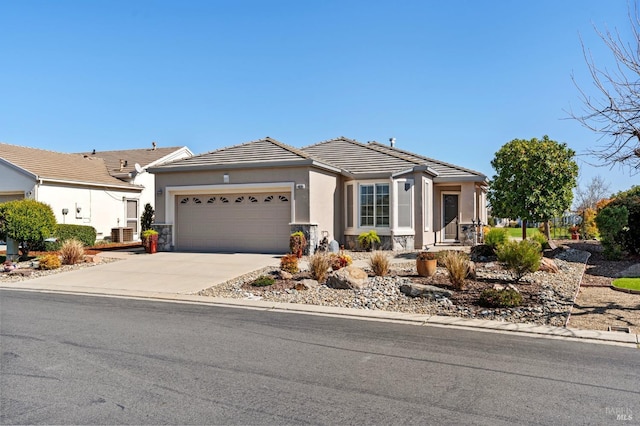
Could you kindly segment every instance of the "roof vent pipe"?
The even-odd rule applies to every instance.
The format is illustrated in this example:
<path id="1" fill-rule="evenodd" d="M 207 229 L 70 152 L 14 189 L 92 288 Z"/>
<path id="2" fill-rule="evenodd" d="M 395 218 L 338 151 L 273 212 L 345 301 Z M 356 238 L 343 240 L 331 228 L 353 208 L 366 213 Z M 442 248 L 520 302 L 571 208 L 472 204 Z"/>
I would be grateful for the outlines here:
<path id="1" fill-rule="evenodd" d="M 152 141 L 152 150 L 156 150 L 156 146 L 157 146 L 155 141 Z"/>
<path id="2" fill-rule="evenodd" d="M 389 137 L 390 146 L 392 147 L 396 146 L 395 145 L 396 138 L 392 137 L 390 139 Z"/>

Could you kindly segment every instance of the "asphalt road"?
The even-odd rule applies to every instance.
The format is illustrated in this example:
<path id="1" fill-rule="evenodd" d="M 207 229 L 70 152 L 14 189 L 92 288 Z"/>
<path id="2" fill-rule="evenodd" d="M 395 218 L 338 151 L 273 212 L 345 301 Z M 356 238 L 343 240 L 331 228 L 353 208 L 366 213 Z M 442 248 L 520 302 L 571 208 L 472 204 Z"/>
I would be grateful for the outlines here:
<path id="1" fill-rule="evenodd" d="M 443 328 L 209 306 L 0 290 L 0 424 L 423 424 L 635 424 L 640 422 L 640 349 Z"/>

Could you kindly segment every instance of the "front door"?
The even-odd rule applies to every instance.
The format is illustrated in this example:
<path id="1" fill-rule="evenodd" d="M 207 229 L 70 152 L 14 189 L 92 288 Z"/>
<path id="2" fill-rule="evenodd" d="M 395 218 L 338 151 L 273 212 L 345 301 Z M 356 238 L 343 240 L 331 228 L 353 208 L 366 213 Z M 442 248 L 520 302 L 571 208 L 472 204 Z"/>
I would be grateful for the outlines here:
<path id="1" fill-rule="evenodd" d="M 458 194 L 443 194 L 443 212 L 444 234 L 444 241 L 454 241 L 458 240 L 458 220 L 457 220 L 459 212 L 459 198 Z"/>

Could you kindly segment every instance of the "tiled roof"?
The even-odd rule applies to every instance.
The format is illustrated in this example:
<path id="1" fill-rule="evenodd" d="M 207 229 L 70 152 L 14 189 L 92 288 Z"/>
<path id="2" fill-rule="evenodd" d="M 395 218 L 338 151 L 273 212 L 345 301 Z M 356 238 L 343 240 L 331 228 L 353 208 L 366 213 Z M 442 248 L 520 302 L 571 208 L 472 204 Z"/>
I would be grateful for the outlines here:
<path id="1" fill-rule="evenodd" d="M 456 178 L 479 178 L 486 179 L 485 175 L 479 172 L 441 161 L 426 157 L 377 142 L 371 142 L 367 145 L 380 152 L 406 159 L 417 164 L 425 164 L 431 169 L 437 172 L 439 179 Z"/>
<path id="2" fill-rule="evenodd" d="M 81 153 L 81 154 L 104 159 L 110 173 L 114 174 L 125 173 L 130 173 L 135 170 L 134 166 L 137 162 L 142 168 L 144 168 L 185 147 L 170 147 L 162 148 L 158 148 L 105 151 L 96 151 Z M 121 168 L 121 159 L 124 165 Z"/>
<path id="3" fill-rule="evenodd" d="M 111 176 L 108 171 L 104 159 L 87 157 L 79 154 L 68 154 L 8 144 L 0 143 L 0 158 L 34 175 L 38 178 L 48 180 L 58 180 L 89 184 L 93 184 L 120 187 L 138 188 L 137 186 L 129 184 Z"/>
<path id="4" fill-rule="evenodd" d="M 164 166 L 173 168 L 203 166 L 212 166 L 245 164 L 248 165 L 283 162 L 301 160 L 307 160 L 312 159 L 310 155 L 300 150 L 282 143 L 267 136 L 266 138 L 220 149 L 173 162 Z M 160 165 L 160 169 L 165 168 Z"/>
<path id="5" fill-rule="evenodd" d="M 382 173 L 394 173 L 413 168 L 417 163 L 398 156 L 389 155 L 357 141 L 343 137 L 322 142 L 303 148 L 304 151 L 319 159 L 324 160 L 339 167 L 347 172 L 355 174 Z"/>

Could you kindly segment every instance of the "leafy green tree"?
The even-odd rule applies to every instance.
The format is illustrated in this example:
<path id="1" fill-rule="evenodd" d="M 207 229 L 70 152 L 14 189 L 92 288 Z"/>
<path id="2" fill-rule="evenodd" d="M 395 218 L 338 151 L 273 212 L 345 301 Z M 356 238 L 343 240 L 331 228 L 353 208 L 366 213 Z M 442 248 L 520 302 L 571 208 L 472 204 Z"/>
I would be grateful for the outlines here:
<path id="1" fill-rule="evenodd" d="M 28 199 L 12 201 L 0 204 L 0 235 L 6 238 L 10 238 L 18 242 L 21 247 L 21 257 L 26 258 L 30 250 L 34 247 L 42 245 L 44 239 L 52 236 L 56 229 L 57 222 L 50 206 L 43 203 Z"/>
<path id="2" fill-rule="evenodd" d="M 575 152 L 564 143 L 559 143 L 550 139 L 545 135 L 541 140 L 534 138 L 530 140 L 515 139 L 502 146 L 491 163 L 496 172 L 491 181 L 488 197 L 494 217 L 514 218 L 522 218 L 523 239 L 526 239 L 526 225 L 528 221 L 545 222 L 545 236 L 551 241 L 548 222 L 551 218 L 561 214 L 571 206 L 573 197 L 573 189 L 577 184 L 578 166 L 574 160 Z"/>

